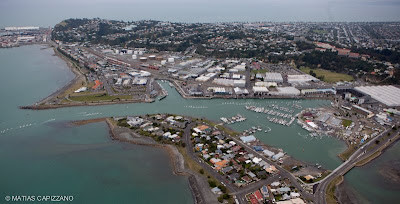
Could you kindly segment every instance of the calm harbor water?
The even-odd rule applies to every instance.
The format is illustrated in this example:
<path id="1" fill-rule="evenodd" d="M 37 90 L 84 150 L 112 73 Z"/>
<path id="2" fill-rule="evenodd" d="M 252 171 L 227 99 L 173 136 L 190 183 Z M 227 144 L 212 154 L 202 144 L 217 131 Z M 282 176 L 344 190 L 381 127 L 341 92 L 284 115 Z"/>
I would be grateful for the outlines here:
<path id="1" fill-rule="evenodd" d="M 346 182 L 352 191 L 356 192 L 356 196 L 360 197 L 361 203 L 369 204 L 382 203 L 396 203 L 400 198 L 399 192 L 400 190 L 400 181 L 398 180 L 400 175 L 400 162 L 399 158 L 400 152 L 400 142 L 398 141 L 394 144 L 388 149 L 377 159 L 376 159 L 362 167 L 352 169 L 349 173 L 345 175 Z M 392 177 L 387 176 L 390 171 L 394 171 L 393 173 L 397 174 L 397 181 Z"/>
<path id="2" fill-rule="evenodd" d="M 335 138 L 327 137 L 318 140 L 305 135 L 308 133 L 295 123 L 290 128 L 268 122 L 265 114 L 251 112 L 245 109 L 245 105 L 267 106 L 273 104 L 289 108 L 294 100 L 276 100 L 270 99 L 260 100 L 252 99 L 226 100 L 222 99 L 204 100 L 183 100 L 178 93 L 166 83 L 163 85 L 170 95 L 163 100 L 152 103 L 122 104 L 105 106 L 77 107 L 38 111 L 17 109 L 21 105 L 30 105 L 49 94 L 72 79 L 73 75 L 63 61 L 56 57 L 51 49 L 44 49 L 40 46 L 35 45 L 9 49 L 0 49 L 0 60 L 2 64 L 0 71 L 0 79 L 2 102 L 0 120 L 0 132 L 6 130 L 0 136 L 0 163 L 5 164 L 0 170 L 0 196 L 18 194 L 22 195 L 37 194 L 59 194 L 74 195 L 78 201 L 95 201 L 99 203 L 110 203 L 117 197 L 122 202 L 145 203 L 163 202 L 168 203 L 193 203 L 186 179 L 172 174 L 168 158 L 161 150 L 116 142 L 109 139 L 106 124 L 100 123 L 76 127 L 69 126 L 67 121 L 113 116 L 137 115 L 151 113 L 173 113 L 207 118 L 216 121 L 221 117 L 230 117 L 239 113 L 248 119 L 244 122 L 229 126 L 238 132 L 256 125 L 266 129 L 271 128 L 270 133 L 258 132 L 254 135 L 270 146 L 281 148 L 290 155 L 311 164 L 320 163 L 324 168 L 333 169 L 342 162 L 335 156 L 346 148 L 345 144 Z M 320 100 L 300 100 L 295 102 L 305 107 L 330 106 L 330 101 Z M 358 171 L 366 171 L 362 166 Z M 384 192 L 384 187 L 376 190 Z M 357 179 L 351 183 L 360 183 Z"/>
<path id="3" fill-rule="evenodd" d="M 53 54 L 52 49 L 40 50 L 41 46 L 35 45 L 9 49 L 0 49 L 0 59 L 1 63 L 0 76 L 0 92 L 2 103 L 0 107 L 0 131 L 9 130 L 0 135 L 0 161 L 2 165 L 0 169 L 0 195 L 1 199 L 8 195 L 72 195 L 77 203 L 194 203 L 185 177 L 173 175 L 168 156 L 163 151 L 159 149 L 128 144 L 117 142 L 110 139 L 107 125 L 103 123 L 92 124 L 78 127 L 73 127 L 65 122 L 64 118 L 77 119 L 86 117 L 76 112 L 68 110 L 40 112 L 19 110 L 18 105 L 30 104 L 52 92 L 72 79 L 73 75 L 64 62 Z"/>

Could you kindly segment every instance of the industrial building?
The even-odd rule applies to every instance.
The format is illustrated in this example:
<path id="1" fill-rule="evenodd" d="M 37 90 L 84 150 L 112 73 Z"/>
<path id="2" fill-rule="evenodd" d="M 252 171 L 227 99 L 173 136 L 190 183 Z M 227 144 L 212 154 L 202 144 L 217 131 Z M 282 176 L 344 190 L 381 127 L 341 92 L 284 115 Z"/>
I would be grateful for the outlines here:
<path id="1" fill-rule="evenodd" d="M 241 139 L 243 143 L 248 143 L 256 141 L 256 138 L 252 135 L 248 136 L 243 136 L 239 138 Z"/>
<path id="2" fill-rule="evenodd" d="M 275 82 L 255 82 L 255 86 L 269 87 L 273 86 L 271 87 L 277 87 L 277 83 Z"/>
<path id="3" fill-rule="evenodd" d="M 290 96 L 296 96 L 300 95 L 300 91 L 294 87 L 277 87 L 277 88 L 279 95 Z"/>
<path id="4" fill-rule="evenodd" d="M 302 74 L 304 75 L 287 75 L 287 77 L 288 83 L 293 84 L 303 84 L 309 82 L 316 82 L 320 81 L 320 80 L 312 76 L 307 74 Z"/>
<path id="5" fill-rule="evenodd" d="M 308 89 L 303 89 L 301 90 L 301 94 L 305 95 L 318 94 L 336 94 L 336 89 L 335 91 L 332 87 L 331 89 L 327 88 L 317 89 L 310 88 Z"/>
<path id="6" fill-rule="evenodd" d="M 354 90 L 363 94 L 366 95 L 370 96 L 371 98 L 384 104 L 387 106 L 400 106 L 400 89 L 394 86 L 390 85 L 386 85 L 382 86 L 365 86 L 355 87 Z"/>
<path id="7" fill-rule="evenodd" d="M 237 65 L 232 69 L 235 69 L 239 71 L 240 72 L 241 72 L 246 70 L 246 66 L 245 63 L 241 63 L 243 64 Z"/>
<path id="8" fill-rule="evenodd" d="M 249 94 L 248 90 L 247 89 L 243 89 L 238 87 L 235 87 L 234 90 L 235 94 L 238 95 L 245 95 Z"/>
<path id="9" fill-rule="evenodd" d="M 254 94 L 264 94 L 269 92 L 268 88 L 265 87 L 253 86 L 253 90 Z"/>
<path id="10" fill-rule="evenodd" d="M 268 73 L 265 73 L 264 81 L 269 82 L 283 83 L 283 78 L 281 74 L 280 73 L 276 73 L 270 72 L 272 73 L 266 72 Z"/>

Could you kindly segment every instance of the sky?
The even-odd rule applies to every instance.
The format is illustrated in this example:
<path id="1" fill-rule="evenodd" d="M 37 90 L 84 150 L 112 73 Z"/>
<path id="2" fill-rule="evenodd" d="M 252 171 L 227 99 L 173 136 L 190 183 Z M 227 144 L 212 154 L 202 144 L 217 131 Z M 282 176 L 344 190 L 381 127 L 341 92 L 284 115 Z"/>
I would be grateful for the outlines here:
<path id="1" fill-rule="evenodd" d="M 240 21 L 248 22 L 255 21 L 275 21 L 279 22 L 296 21 L 400 21 L 400 0 L 139 0 L 20 0 L 0 0 L 0 27 L 11 26 L 25 26 L 29 25 L 46 27 L 53 26 L 64 19 L 71 18 L 92 18 L 97 17 L 116 20 L 141 20 L 145 19 L 162 20 L 177 22 L 217 22 Z"/>

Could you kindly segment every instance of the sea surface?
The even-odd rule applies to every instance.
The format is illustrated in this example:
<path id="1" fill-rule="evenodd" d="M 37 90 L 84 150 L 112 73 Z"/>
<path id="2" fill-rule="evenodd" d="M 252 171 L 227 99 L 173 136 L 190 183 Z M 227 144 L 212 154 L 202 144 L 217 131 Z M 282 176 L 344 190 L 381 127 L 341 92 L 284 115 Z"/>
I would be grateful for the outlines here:
<path id="1" fill-rule="evenodd" d="M 218 122 L 220 117 L 231 117 L 239 113 L 248 120 L 228 126 L 235 130 L 242 131 L 253 126 L 261 126 L 262 130 L 271 129 L 268 133 L 258 132 L 254 135 L 267 144 L 284 150 L 287 154 L 311 164 L 318 163 L 328 169 L 333 169 L 342 163 L 336 155 L 346 149 L 346 144 L 333 137 L 312 138 L 295 122 L 290 128 L 268 122 L 265 114 L 257 113 L 246 110 L 245 105 L 268 106 L 273 104 L 299 111 L 291 106 L 294 102 L 304 108 L 313 107 L 329 106 L 331 102 L 324 100 L 249 99 L 229 100 L 224 99 L 202 100 L 187 100 L 182 98 L 175 89 L 166 83 L 161 83 L 170 95 L 163 100 L 152 103 L 122 104 L 103 106 L 77 107 L 37 111 L 31 110 L 19 110 L 18 106 L 32 104 L 50 94 L 70 81 L 74 76 L 64 62 L 54 55 L 53 50 L 37 45 L 6 49 L 0 49 L 0 92 L 2 103 L 0 107 L 0 161 L 3 165 L 0 169 L 0 197 L 8 195 L 54 195 L 73 195 L 77 201 L 85 202 L 108 203 L 115 201 L 134 203 L 193 203 L 186 177 L 173 176 L 168 157 L 162 150 L 118 142 L 110 140 L 106 123 L 97 123 L 77 127 L 70 125 L 69 121 L 114 116 L 138 115 L 152 113 L 172 113 L 207 118 Z M 374 190 L 382 193 L 376 196 L 383 195 L 388 189 L 379 188 Z M 371 169 L 362 167 L 358 171 L 370 171 L 375 174 Z M 366 182 L 355 179 L 352 183 Z M 361 187 L 356 191 L 363 191 Z"/>
<path id="2" fill-rule="evenodd" d="M 0 148 L 0 204 L 6 196 L 45 196 L 58 195 L 73 196 L 76 203 L 193 203 L 193 199 L 185 177 L 173 175 L 172 168 L 167 155 L 163 150 L 159 149 L 117 142 L 110 139 L 108 126 L 104 123 L 91 124 L 79 127 L 70 125 L 65 119 L 84 119 L 88 117 L 72 109 L 49 111 L 26 111 L 18 109 L 18 106 L 30 104 L 45 97 L 68 82 L 74 77 L 64 61 L 55 56 L 52 49 L 42 49 L 42 46 L 35 45 L 8 49 L 0 49 L 0 94 L 1 98 L 0 115 L 0 133 Z"/>
<path id="3" fill-rule="evenodd" d="M 399 157 L 400 153 L 400 143 L 398 140 L 378 158 L 363 166 L 355 168 L 345 175 L 346 184 L 347 184 L 351 191 L 353 191 L 360 202 L 359 203 L 367 204 L 390 203 L 398 203 L 400 196 L 399 194 L 400 190 L 400 183 L 399 179 L 400 175 L 400 161 Z M 396 180 L 391 176 L 388 176 L 389 171 L 393 172 L 398 175 L 395 176 Z"/>

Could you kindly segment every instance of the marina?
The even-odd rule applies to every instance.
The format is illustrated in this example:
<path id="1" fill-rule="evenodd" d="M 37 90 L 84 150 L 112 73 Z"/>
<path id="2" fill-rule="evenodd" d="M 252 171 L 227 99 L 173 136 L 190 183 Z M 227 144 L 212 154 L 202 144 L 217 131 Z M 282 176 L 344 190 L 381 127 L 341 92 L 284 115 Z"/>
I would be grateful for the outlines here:
<path id="1" fill-rule="evenodd" d="M 254 126 L 250 128 L 243 131 L 242 134 L 242 135 L 246 135 L 255 134 L 257 132 L 262 132 L 263 128 L 262 130 L 261 126 Z M 272 129 L 268 127 L 268 129 L 264 130 L 264 133 L 267 133 L 271 131 Z"/>
<path id="2" fill-rule="evenodd" d="M 246 120 L 247 119 L 239 114 L 236 115 L 230 118 L 222 117 L 221 116 L 220 120 L 227 124 L 232 124 L 238 122 L 242 122 Z"/>
<path id="3" fill-rule="evenodd" d="M 258 113 L 263 113 L 268 115 L 267 118 L 268 121 L 273 123 L 282 125 L 287 126 L 289 126 L 294 122 L 295 118 L 292 114 L 295 111 L 285 107 L 280 107 L 274 104 L 272 104 L 271 106 L 270 104 L 271 109 L 268 109 L 263 107 L 249 106 L 245 106 L 246 109 Z M 280 110 L 286 112 L 288 113 L 283 113 L 275 110 Z"/>

